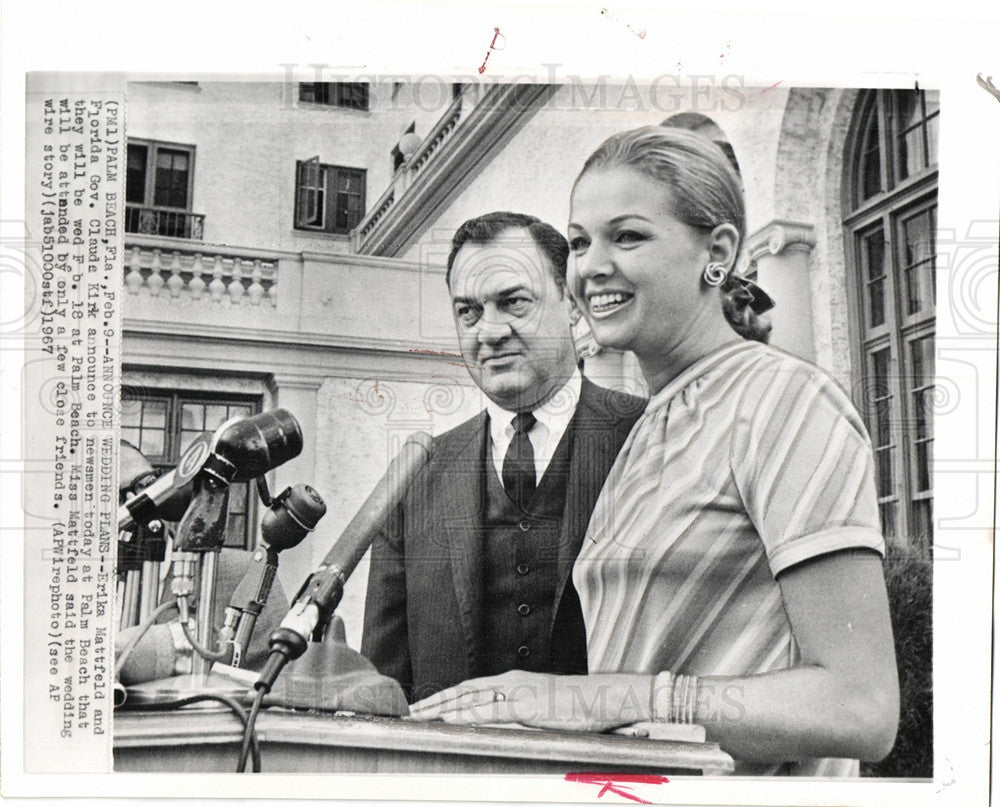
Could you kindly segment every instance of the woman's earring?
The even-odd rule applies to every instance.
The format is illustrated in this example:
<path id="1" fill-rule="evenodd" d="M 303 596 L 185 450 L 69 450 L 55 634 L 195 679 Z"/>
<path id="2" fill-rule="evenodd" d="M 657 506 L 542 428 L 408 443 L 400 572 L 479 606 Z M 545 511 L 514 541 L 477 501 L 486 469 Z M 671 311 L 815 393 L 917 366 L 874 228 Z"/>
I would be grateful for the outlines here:
<path id="1" fill-rule="evenodd" d="M 720 286 L 725 280 L 728 274 L 728 270 L 723 263 L 712 262 L 707 264 L 703 272 L 703 279 L 706 285 L 713 287 Z"/>

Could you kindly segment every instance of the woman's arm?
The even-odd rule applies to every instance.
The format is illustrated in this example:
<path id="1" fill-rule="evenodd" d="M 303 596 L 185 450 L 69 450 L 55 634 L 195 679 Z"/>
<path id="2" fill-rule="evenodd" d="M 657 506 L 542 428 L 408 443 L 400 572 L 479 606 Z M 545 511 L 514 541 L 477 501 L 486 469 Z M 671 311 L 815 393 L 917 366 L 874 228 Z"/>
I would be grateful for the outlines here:
<path id="1" fill-rule="evenodd" d="M 791 628 L 802 653 L 797 667 L 754 676 L 701 678 L 695 722 L 705 726 L 708 738 L 736 758 L 749 761 L 782 762 L 821 756 L 880 759 L 891 750 L 898 720 L 898 685 L 891 629 L 881 563 L 875 552 L 846 550 L 814 558 L 787 569 L 778 578 Z M 411 709 L 412 717 L 461 723 L 516 722 L 543 728 L 601 730 L 652 718 L 651 675 L 620 674 L 553 676 L 515 671 L 503 675 L 469 681 L 417 703 Z"/>
<path id="2" fill-rule="evenodd" d="M 898 681 L 891 625 L 881 563 L 875 552 L 846 550 L 814 558 L 787 569 L 778 578 L 787 615 L 802 658 L 795 668 L 750 677 L 702 677 L 696 722 L 705 725 L 708 737 L 733 756 L 750 761 L 781 761 L 823 756 L 879 760 L 890 752 L 895 738 L 899 709 Z"/>

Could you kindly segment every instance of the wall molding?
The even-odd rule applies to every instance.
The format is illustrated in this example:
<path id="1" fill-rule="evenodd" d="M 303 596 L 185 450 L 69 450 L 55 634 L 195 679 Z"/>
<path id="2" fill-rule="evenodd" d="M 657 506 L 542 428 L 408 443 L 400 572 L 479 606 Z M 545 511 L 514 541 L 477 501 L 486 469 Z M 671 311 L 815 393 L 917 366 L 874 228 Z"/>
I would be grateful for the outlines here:
<path id="1" fill-rule="evenodd" d="M 812 224 L 787 220 L 775 219 L 747 237 L 747 251 L 752 265 L 760 258 L 766 256 L 776 256 L 786 251 L 803 253 L 808 255 L 817 244 L 816 228 Z"/>
<path id="2" fill-rule="evenodd" d="M 455 346 L 449 345 L 450 351 L 415 351 L 394 343 L 386 344 L 371 340 L 354 344 L 305 345 L 301 342 L 262 340 L 255 345 L 234 343 L 233 339 L 219 334 L 207 339 L 202 333 L 190 334 L 143 332 L 129 332 L 122 364 L 129 371 L 161 374 L 165 373 L 220 377 L 231 376 L 276 379 L 279 385 L 285 380 L 298 387 L 311 387 L 331 378 L 396 380 L 430 384 L 447 383 L 472 383 Z"/>

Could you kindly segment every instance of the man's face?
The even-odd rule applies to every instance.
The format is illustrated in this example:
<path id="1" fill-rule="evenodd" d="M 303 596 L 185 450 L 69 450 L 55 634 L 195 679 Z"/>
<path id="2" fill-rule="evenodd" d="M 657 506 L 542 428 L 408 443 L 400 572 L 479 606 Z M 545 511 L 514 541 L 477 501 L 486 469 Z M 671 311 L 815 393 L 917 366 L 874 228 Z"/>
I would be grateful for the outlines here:
<path id="1" fill-rule="evenodd" d="M 571 331 L 572 304 L 556 285 L 546 258 L 525 228 L 511 228 L 490 244 L 465 244 L 457 254 L 451 271 L 450 290 L 461 351 L 473 380 L 495 404 L 511 411 L 528 411 L 545 402 L 565 384 L 575 369 L 575 355 Z"/>

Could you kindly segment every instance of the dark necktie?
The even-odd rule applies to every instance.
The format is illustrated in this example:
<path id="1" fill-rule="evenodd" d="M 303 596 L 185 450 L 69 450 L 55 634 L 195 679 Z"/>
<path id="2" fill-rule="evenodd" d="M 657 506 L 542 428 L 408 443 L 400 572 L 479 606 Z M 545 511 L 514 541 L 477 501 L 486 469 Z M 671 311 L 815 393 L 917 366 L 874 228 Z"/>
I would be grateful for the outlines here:
<path id="1" fill-rule="evenodd" d="M 502 481 L 507 494 L 520 509 L 526 510 L 534 493 L 536 485 L 536 474 L 533 448 L 528 433 L 536 421 L 535 416 L 529 412 L 516 414 L 512 422 L 515 433 L 505 455 L 502 471 Z"/>

